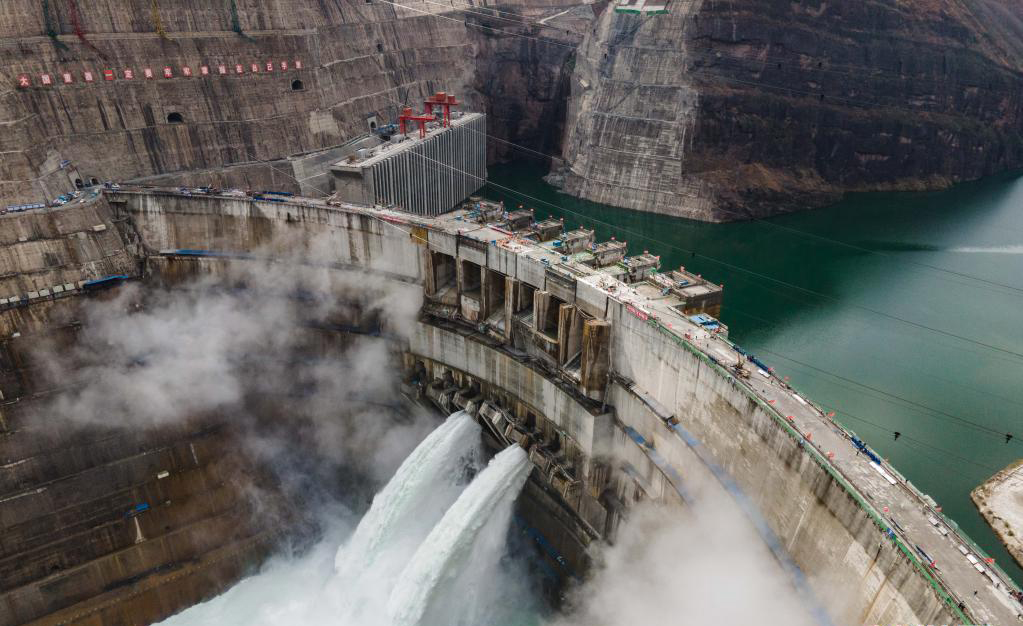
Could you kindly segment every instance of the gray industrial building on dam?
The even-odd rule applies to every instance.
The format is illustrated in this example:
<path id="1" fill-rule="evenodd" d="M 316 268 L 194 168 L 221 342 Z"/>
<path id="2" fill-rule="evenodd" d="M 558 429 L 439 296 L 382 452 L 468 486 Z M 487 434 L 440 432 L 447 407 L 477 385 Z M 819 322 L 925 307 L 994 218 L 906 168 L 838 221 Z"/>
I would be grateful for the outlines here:
<path id="1" fill-rule="evenodd" d="M 330 167 L 333 188 L 339 199 L 357 204 L 399 207 L 412 213 L 434 216 L 449 211 L 481 188 L 486 180 L 486 118 L 484 114 L 456 112 L 448 126 L 435 122 L 424 124 L 422 135 L 417 131 L 387 135 L 385 140 L 377 134 L 355 141 L 356 151 Z"/>
<path id="2" fill-rule="evenodd" d="M 475 196 L 486 178 L 486 116 L 473 112 L 417 113 L 405 108 L 401 125 L 370 122 L 368 133 L 303 163 L 320 189 L 329 183 L 329 199 L 313 199 L 282 192 L 107 185 L 58 208 L 19 211 L 4 216 L 8 265 L 0 307 L 5 363 L 22 362 L 32 338 L 75 314 L 80 305 L 130 282 L 176 284 L 280 253 L 275 242 L 330 233 L 335 245 L 317 263 L 340 272 L 358 268 L 382 286 L 394 281 L 421 289 L 423 302 L 415 328 L 359 330 L 374 325 L 353 311 L 323 327 L 327 332 L 371 334 L 402 355 L 392 365 L 406 376 L 405 394 L 445 412 L 466 410 L 482 424 L 491 449 L 519 445 L 536 468 L 518 503 L 519 514 L 545 542 L 549 564 L 565 580 L 587 569 L 589 544 L 613 537 L 631 502 L 653 500 L 685 507 L 699 505 L 692 494 L 710 486 L 728 495 L 754 527 L 810 611 L 826 622 L 912 623 L 999 622 L 1010 613 L 1016 586 L 920 492 L 853 434 L 771 371 L 760 359 L 732 343 L 721 321 L 722 287 L 683 269 L 666 269 L 654 252 L 631 255 L 624 241 L 596 241 L 592 229 L 566 230 L 563 223 Z M 105 447 L 109 475 L 89 468 L 94 452 L 72 459 L 21 427 L 46 395 L 24 370 L 8 370 L 0 381 L 8 490 L 0 502 L 10 553 L 0 612 L 6 621 L 60 623 L 125 614 L 150 619 L 184 607 L 225 584 L 273 545 L 273 531 L 237 521 L 226 513 L 245 499 L 228 489 L 195 521 L 174 496 L 155 509 L 149 499 L 165 497 L 166 480 L 182 480 L 179 496 L 205 480 L 225 481 L 222 467 L 202 461 L 231 438 L 213 431 L 178 435 L 179 453 L 156 445 L 134 466 L 131 447 Z M 125 501 L 119 472 L 152 494 L 125 514 L 119 512 L 140 496 Z M 89 550 L 70 553 L 58 536 L 70 527 L 89 538 Z M 95 507 L 99 515 L 72 524 L 61 511 Z M 342 302 L 353 294 L 335 285 L 322 294 Z M 844 589 L 845 606 L 829 605 L 829 589 Z M 66 258 L 59 266 L 38 265 L 37 258 Z M 145 581 L 145 594 L 137 595 L 128 581 Z M 155 540 L 166 546 L 163 552 L 146 551 Z M 59 491 L 61 508 L 45 500 Z"/>
<path id="3" fill-rule="evenodd" d="M 596 241 L 592 229 L 566 230 L 563 222 L 476 197 L 486 178 L 486 116 L 473 112 L 416 113 L 406 107 L 399 126 L 370 119 L 368 132 L 339 147 L 304 158 L 302 166 L 326 200 L 287 193 L 106 184 L 57 208 L 18 210 L 2 217 L 7 275 L 0 280 L 0 331 L 5 364 L 27 362 L 35 336 L 78 328 L 81 305 L 133 282 L 177 285 L 267 257 L 289 258 L 281 243 L 327 235 L 334 244 L 315 262 L 330 271 L 364 270 L 363 282 L 413 285 L 424 300 L 413 328 L 381 329 L 354 309 L 316 327 L 329 334 L 370 336 L 389 344 L 405 380 L 404 396 L 446 413 L 462 409 L 481 422 L 490 449 L 521 445 L 535 469 L 517 504 L 520 517 L 547 546 L 541 558 L 565 581 L 587 570 L 591 542 L 613 538 L 631 503 L 647 499 L 688 508 L 700 504 L 693 494 L 709 487 L 721 491 L 751 523 L 808 609 L 823 622 L 912 623 L 1000 623 L 1014 611 L 1016 584 L 903 476 L 755 356 L 729 341 L 727 327 L 718 320 L 723 304 L 723 287 L 683 269 L 662 268 L 655 250 L 631 255 L 624 241 Z M 267 554 L 279 529 L 243 520 L 245 496 L 234 490 L 216 451 L 231 445 L 231 434 L 217 430 L 154 435 L 138 458 L 134 438 L 66 457 L 67 443 L 54 445 L 26 426 L 49 392 L 34 387 L 32 368 L 8 368 L 0 379 L 6 490 L 0 498 L 6 556 L 0 614 L 5 623 L 108 621 L 121 614 L 143 621 L 168 615 L 217 591 Z M 187 496 L 206 481 L 224 485 L 201 515 Z M 323 296 L 341 302 L 354 295 L 342 283 L 321 286 Z M 63 534 L 87 537 L 87 549 L 71 549 Z M 844 589 L 842 607 L 828 602 L 833 588 Z M 231 463 L 251 463 L 241 451 Z"/>

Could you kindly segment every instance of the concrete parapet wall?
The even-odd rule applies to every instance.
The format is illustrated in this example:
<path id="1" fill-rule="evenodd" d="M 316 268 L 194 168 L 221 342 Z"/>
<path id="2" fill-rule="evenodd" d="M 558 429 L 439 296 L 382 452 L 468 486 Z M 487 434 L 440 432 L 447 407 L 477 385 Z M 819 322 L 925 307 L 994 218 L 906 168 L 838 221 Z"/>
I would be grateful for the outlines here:
<path id="1" fill-rule="evenodd" d="M 883 538 L 871 506 L 819 462 L 822 454 L 812 452 L 799 435 L 781 425 L 782 419 L 718 366 L 683 347 L 658 327 L 631 314 L 619 303 L 611 304 L 614 323 L 613 366 L 670 414 L 660 416 L 646 404 L 628 400 L 619 384 L 612 387 L 610 402 L 619 408 L 618 418 L 655 442 L 653 447 L 679 465 L 683 475 L 695 466 L 687 444 L 664 420 L 673 417 L 695 436 L 755 504 L 822 599 L 841 596 L 842 621 L 865 623 L 943 623 L 956 621 L 936 594 L 926 574 L 921 575 L 917 558 Z"/>

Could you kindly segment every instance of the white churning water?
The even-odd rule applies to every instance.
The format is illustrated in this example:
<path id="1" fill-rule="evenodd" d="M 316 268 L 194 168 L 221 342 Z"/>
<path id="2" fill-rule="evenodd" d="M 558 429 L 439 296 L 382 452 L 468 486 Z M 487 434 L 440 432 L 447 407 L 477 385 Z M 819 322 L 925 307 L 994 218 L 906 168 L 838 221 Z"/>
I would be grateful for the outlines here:
<path id="1" fill-rule="evenodd" d="M 338 605 L 339 617 L 344 624 L 382 624 L 384 606 L 390 589 L 419 546 L 463 490 L 480 465 L 480 427 L 467 413 L 460 411 L 450 416 L 443 425 L 430 434 L 406 459 L 386 486 L 375 496 L 370 509 L 361 521 L 350 540 L 338 550 L 335 559 L 336 575 L 328 588 Z"/>
<path id="2" fill-rule="evenodd" d="M 259 574 L 244 580 L 217 598 L 191 608 L 165 622 L 174 626 L 221 625 L 337 624 L 343 626 L 446 626 L 487 624 L 488 605 L 501 593 L 500 566 L 514 502 L 532 468 L 524 451 L 516 446 L 499 454 L 473 479 L 480 468 L 480 426 L 463 411 L 453 414 L 409 455 L 386 486 L 382 489 L 350 538 L 337 549 L 338 539 L 344 532 L 343 525 L 329 529 L 323 541 L 300 559 L 274 558 Z"/>
<path id="3" fill-rule="evenodd" d="M 516 445 L 498 454 L 489 465 L 468 487 L 429 534 L 398 580 L 390 597 L 389 606 L 393 624 L 405 626 L 470 626 L 483 623 L 491 603 L 501 591 L 494 584 L 497 564 L 503 553 L 513 504 L 524 484 L 532 467 L 525 452 Z"/>

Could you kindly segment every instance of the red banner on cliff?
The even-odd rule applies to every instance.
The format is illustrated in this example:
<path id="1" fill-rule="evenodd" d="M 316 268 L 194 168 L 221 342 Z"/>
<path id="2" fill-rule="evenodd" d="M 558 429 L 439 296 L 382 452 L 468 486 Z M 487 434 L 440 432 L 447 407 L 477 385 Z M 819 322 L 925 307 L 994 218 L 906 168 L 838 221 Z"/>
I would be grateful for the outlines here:
<path id="1" fill-rule="evenodd" d="M 631 305 L 627 305 L 626 307 L 629 312 L 638 318 L 644 321 L 647 321 L 649 317 L 648 314 L 638 309 Z"/>

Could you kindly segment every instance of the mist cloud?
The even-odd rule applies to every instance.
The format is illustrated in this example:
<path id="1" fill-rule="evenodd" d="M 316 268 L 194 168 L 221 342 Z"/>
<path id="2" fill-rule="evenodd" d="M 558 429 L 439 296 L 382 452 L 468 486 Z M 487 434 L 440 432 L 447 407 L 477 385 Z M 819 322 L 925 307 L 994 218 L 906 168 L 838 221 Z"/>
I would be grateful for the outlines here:
<path id="1" fill-rule="evenodd" d="M 814 622 L 804 609 L 789 580 L 750 525 L 723 496 L 704 492 L 694 511 L 643 503 L 630 510 L 630 517 L 622 526 L 614 546 L 602 548 L 598 554 L 598 565 L 589 580 L 572 594 L 567 614 L 553 620 L 551 626 L 610 626 L 688 624 L 785 624 L 789 626 L 810 626 Z"/>
<path id="2" fill-rule="evenodd" d="M 378 274 L 337 268 L 328 252 L 335 249 L 319 238 L 303 242 L 277 242 L 247 260 L 173 261 L 143 284 L 127 284 L 82 301 L 81 325 L 72 342 L 63 337 L 38 344 L 30 357 L 40 373 L 35 382 L 50 398 L 33 421 L 36 429 L 94 428 L 154 431 L 219 423 L 229 425 L 254 462 L 264 462 L 291 480 L 283 457 L 304 464 L 296 444 L 302 440 L 308 453 L 355 470 L 374 484 L 386 478 L 434 424 L 434 418 L 402 401 L 398 393 L 399 375 L 392 344 L 374 337 L 338 332 L 356 327 L 399 337 L 413 327 L 422 300 L 418 287 L 382 278 Z"/>
<path id="3" fill-rule="evenodd" d="M 323 242 L 312 242 L 290 257 L 273 262 L 242 261 L 210 263 L 208 274 L 171 287 L 129 285 L 84 305 L 81 330 L 73 346 L 43 346 L 34 354 L 56 391 L 46 410 L 55 423 L 146 430 L 193 421 L 228 420 L 240 434 L 251 456 L 275 467 L 284 480 L 306 481 L 310 469 L 297 466 L 308 451 L 296 448 L 295 441 L 311 442 L 309 452 L 353 468 L 380 485 L 437 421 L 398 402 L 395 356 L 384 341 L 323 332 L 341 323 L 357 323 L 395 333 L 412 328 L 421 304 L 420 289 L 362 272 L 334 270 L 316 263 Z M 690 624 L 812 623 L 783 572 L 736 507 L 705 492 L 695 512 L 641 505 L 632 510 L 614 546 L 601 550 L 591 579 L 574 592 L 565 613 L 550 620 L 550 626 L 622 626 L 634 624 Z M 322 580 L 328 566 L 324 555 L 349 531 L 352 515 L 336 506 L 327 517 L 341 519 L 305 559 L 275 559 L 267 569 L 298 596 L 303 587 Z M 224 601 L 251 593 L 263 600 L 258 610 L 288 616 L 288 592 L 268 602 L 265 577 L 255 577 L 224 596 Z M 514 589 L 522 569 L 510 566 L 515 575 L 497 583 Z"/>

